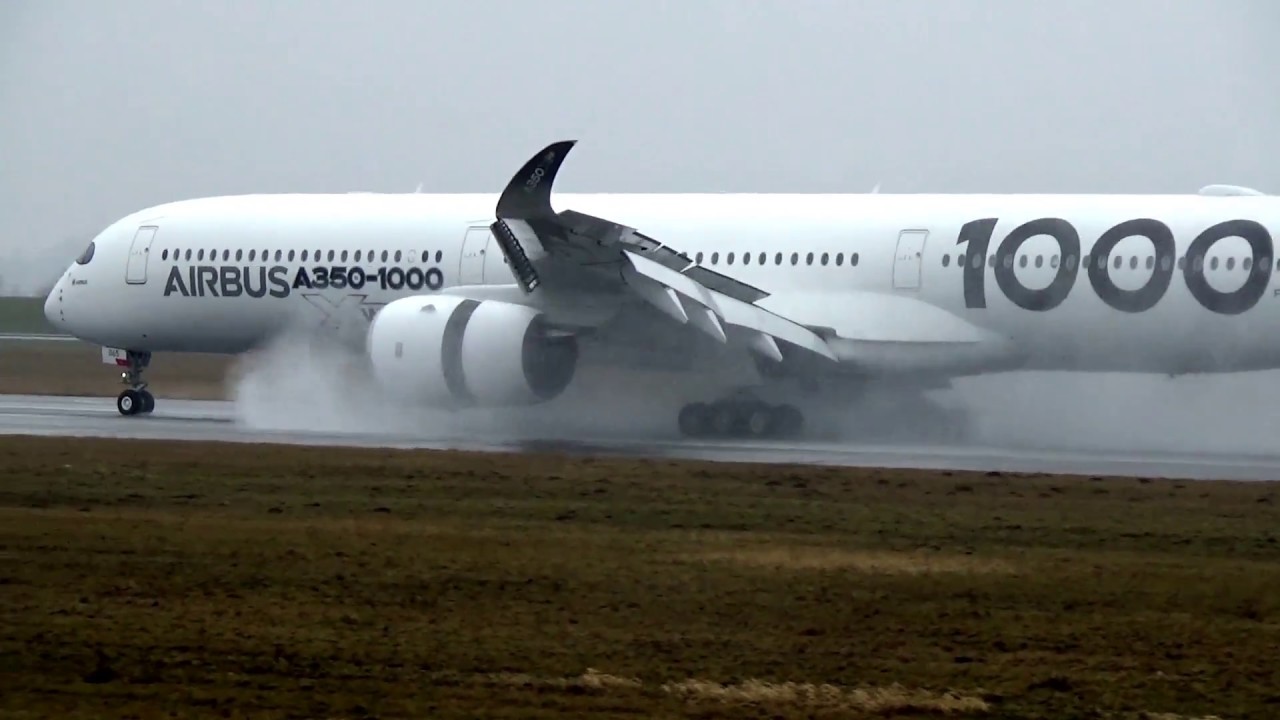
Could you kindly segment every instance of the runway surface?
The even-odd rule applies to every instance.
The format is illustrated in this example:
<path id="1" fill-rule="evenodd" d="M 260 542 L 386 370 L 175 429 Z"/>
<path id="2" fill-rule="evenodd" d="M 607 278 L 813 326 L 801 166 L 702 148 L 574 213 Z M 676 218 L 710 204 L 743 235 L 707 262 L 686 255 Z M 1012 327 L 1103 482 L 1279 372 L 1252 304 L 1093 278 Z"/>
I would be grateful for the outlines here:
<path id="1" fill-rule="evenodd" d="M 0 333 L 0 344 L 11 342 L 81 342 L 76 338 L 68 335 L 46 334 L 20 333 Z"/>
<path id="2" fill-rule="evenodd" d="M 0 434 L 274 443 L 399 448 L 421 448 L 503 452 L 538 451 L 750 462 L 794 463 L 842 466 L 1036 472 L 1206 479 L 1280 480 L 1280 456 L 1212 455 L 1186 455 L 1015 448 L 841 444 L 786 441 L 736 441 L 632 440 L 612 438 L 580 438 L 575 440 L 520 438 L 495 440 L 462 433 L 419 436 L 390 434 L 270 431 L 246 427 L 238 422 L 231 402 L 161 399 L 153 416 L 122 417 L 116 411 L 113 398 L 0 395 Z"/>

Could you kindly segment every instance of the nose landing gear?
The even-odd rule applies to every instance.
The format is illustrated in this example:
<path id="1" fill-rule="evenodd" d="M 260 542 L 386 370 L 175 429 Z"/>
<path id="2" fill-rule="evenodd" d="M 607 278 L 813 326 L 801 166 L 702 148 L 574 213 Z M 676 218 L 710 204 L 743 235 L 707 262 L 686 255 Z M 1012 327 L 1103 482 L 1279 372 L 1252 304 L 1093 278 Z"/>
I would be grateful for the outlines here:
<path id="1" fill-rule="evenodd" d="M 147 352 L 127 351 L 124 357 L 126 370 L 121 373 L 121 382 L 129 387 L 117 396 L 117 408 L 121 415 L 129 416 L 140 414 L 150 414 L 155 408 L 155 398 L 147 389 L 147 384 L 143 379 L 143 371 L 149 365 L 151 354 Z"/>

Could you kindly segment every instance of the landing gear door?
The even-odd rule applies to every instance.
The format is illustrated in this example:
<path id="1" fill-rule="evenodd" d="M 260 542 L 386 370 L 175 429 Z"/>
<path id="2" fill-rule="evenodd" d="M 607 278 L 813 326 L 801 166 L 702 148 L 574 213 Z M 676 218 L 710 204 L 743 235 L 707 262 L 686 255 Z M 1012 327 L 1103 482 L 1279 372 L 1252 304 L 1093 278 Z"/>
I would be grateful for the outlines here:
<path id="1" fill-rule="evenodd" d="M 127 261 L 126 282 L 130 284 L 144 284 L 147 280 L 147 263 L 151 246 L 155 235 L 158 229 L 156 226 L 143 226 L 138 229 L 132 241 Z"/>
<path id="2" fill-rule="evenodd" d="M 479 285 L 484 283 L 486 254 L 492 236 L 490 228 L 485 225 L 469 228 L 464 238 L 461 255 L 459 271 L 459 285 Z"/>

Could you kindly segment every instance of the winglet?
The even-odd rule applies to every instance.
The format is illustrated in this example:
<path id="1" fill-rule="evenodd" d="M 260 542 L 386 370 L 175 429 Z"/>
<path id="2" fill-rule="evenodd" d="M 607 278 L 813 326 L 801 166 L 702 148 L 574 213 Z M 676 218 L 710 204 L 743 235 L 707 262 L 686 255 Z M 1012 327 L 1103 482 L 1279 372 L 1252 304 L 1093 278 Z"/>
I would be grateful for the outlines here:
<path id="1" fill-rule="evenodd" d="M 497 217 L 522 219 L 555 215 L 550 203 L 550 193 L 557 174 L 565 158 L 577 141 L 566 140 L 551 144 L 529 159 L 510 181 L 498 200 L 495 213 Z"/>

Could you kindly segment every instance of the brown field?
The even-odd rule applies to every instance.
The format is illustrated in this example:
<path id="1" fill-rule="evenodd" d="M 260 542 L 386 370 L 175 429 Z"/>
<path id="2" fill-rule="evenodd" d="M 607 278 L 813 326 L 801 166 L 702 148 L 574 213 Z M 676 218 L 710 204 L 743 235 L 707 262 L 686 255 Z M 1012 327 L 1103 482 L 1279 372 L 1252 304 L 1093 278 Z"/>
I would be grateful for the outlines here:
<path id="1" fill-rule="evenodd" d="M 10 344 L 0 344 L 0 394 L 22 394 L 114 396 L 123 389 L 118 369 L 101 363 L 101 350 L 98 346 L 75 342 L 23 342 Z M 238 361 L 234 357 L 197 354 L 165 354 L 156 356 L 145 377 L 163 397 L 173 398 L 221 400 L 228 398 L 226 377 Z"/>
<path id="2" fill-rule="evenodd" d="M 0 717 L 535 718 L 558 716 L 744 718 L 1276 718 L 1280 713 L 1280 490 L 1270 484 L 846 469 L 532 456 L 0 437 Z"/>

